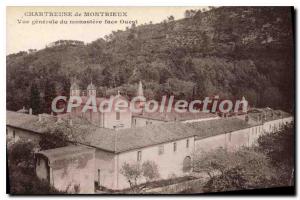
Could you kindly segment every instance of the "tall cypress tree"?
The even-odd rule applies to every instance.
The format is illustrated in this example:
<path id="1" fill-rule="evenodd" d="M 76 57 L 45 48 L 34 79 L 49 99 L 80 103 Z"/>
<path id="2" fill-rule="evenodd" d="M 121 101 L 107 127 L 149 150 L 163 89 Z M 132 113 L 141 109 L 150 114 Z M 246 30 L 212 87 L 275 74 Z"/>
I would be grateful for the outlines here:
<path id="1" fill-rule="evenodd" d="M 53 99 L 56 97 L 56 92 L 55 85 L 52 81 L 48 80 L 46 80 L 44 95 L 44 104 L 43 111 L 46 113 L 50 113 L 52 112 L 51 107 Z"/>
<path id="2" fill-rule="evenodd" d="M 41 111 L 41 107 L 40 109 L 41 103 L 40 94 L 37 86 L 34 82 L 31 86 L 30 100 L 29 104 L 32 109 L 34 114 L 39 114 Z"/>

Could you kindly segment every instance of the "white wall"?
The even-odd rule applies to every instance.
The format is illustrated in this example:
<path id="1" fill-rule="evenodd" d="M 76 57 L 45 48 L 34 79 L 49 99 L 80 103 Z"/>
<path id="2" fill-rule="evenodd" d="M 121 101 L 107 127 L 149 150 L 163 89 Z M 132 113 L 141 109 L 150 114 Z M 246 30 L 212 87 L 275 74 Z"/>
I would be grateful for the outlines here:
<path id="1" fill-rule="evenodd" d="M 291 123 L 293 121 L 293 117 L 290 117 L 286 118 L 280 119 L 269 121 L 264 123 L 263 127 L 264 131 L 269 133 L 271 132 L 275 132 L 273 131 L 279 130 L 279 129 L 281 126 L 286 124 L 287 123 Z"/>
<path id="2" fill-rule="evenodd" d="M 195 144 L 195 149 L 196 149 L 195 153 L 207 152 L 219 148 L 223 148 L 232 151 L 236 150 L 241 147 L 244 146 L 250 146 L 256 143 L 257 138 L 262 134 L 263 134 L 263 130 L 262 125 L 258 125 L 253 127 L 240 130 L 231 132 L 229 133 L 219 135 L 205 138 L 201 139 L 196 139 Z"/>
<path id="3" fill-rule="evenodd" d="M 148 125 L 153 124 L 160 124 L 165 123 L 165 121 L 150 119 L 148 119 L 140 117 L 135 116 L 133 117 L 132 118 L 132 127 L 142 127 L 147 126 L 147 124 L 148 122 Z"/>
<path id="4" fill-rule="evenodd" d="M 210 151 L 221 147 L 226 149 L 229 150 L 236 150 L 241 147 L 244 146 L 250 146 L 255 145 L 257 144 L 257 140 L 262 134 L 279 130 L 280 126 L 286 123 L 291 123 L 293 120 L 292 116 L 288 118 L 280 119 L 266 122 L 263 124 L 240 130 L 220 135 L 210 137 L 201 139 L 200 138 L 195 140 L 195 149 L 196 149 L 195 153 L 198 153 Z"/>
<path id="5" fill-rule="evenodd" d="M 6 129 L 7 139 L 11 140 L 12 142 L 16 142 L 21 139 L 28 140 L 29 140 L 37 144 L 39 143 L 40 139 L 40 135 L 37 134 L 32 132 L 20 129 L 7 126 L 6 125 Z"/>
<path id="6" fill-rule="evenodd" d="M 77 186 L 79 186 L 79 192 L 77 193 L 84 194 L 91 194 L 95 193 L 94 180 L 95 156 L 93 152 L 88 154 L 89 158 L 86 161 L 83 159 L 87 158 L 87 154 L 83 154 L 79 156 L 73 157 L 71 161 L 67 159 L 55 161 L 56 162 L 61 162 L 59 167 L 54 167 L 50 165 L 50 184 L 54 186 L 57 189 L 61 191 L 66 191 L 69 193 L 76 193 L 75 188 Z M 79 160 L 84 160 L 84 163 L 83 163 Z"/>
<path id="7" fill-rule="evenodd" d="M 48 181 L 48 173 L 49 173 L 47 169 L 48 167 L 48 160 L 39 156 L 36 161 L 37 161 L 35 167 L 37 177 L 42 180 Z"/>
<path id="8" fill-rule="evenodd" d="M 176 141 L 177 145 L 177 149 L 175 153 L 173 150 L 173 142 L 166 143 L 162 144 L 164 147 L 164 153 L 161 155 L 159 155 L 159 145 L 148 147 L 142 148 L 137 150 L 121 153 L 118 156 L 118 167 L 117 171 L 118 173 L 116 189 L 128 188 L 129 186 L 128 182 L 124 176 L 119 172 L 125 162 L 129 163 L 133 163 L 137 162 L 137 152 L 140 151 L 142 152 L 142 157 L 140 162 L 141 164 L 146 161 L 153 161 L 157 164 L 160 175 L 160 178 L 165 179 L 176 176 L 182 176 L 185 174 L 182 169 L 183 169 L 183 161 L 186 156 L 190 156 L 191 158 L 194 151 L 194 137 L 190 137 L 188 138 Z M 186 147 L 186 140 L 189 139 L 189 148 Z M 140 180 L 140 183 L 144 182 L 146 180 Z"/>
<path id="9" fill-rule="evenodd" d="M 222 119 L 220 117 L 216 116 L 217 117 L 204 118 L 196 119 L 181 121 L 184 123 L 190 123 L 195 122 L 206 121 L 211 120 Z"/>
<path id="10" fill-rule="evenodd" d="M 98 182 L 98 170 L 100 170 L 100 185 L 110 189 L 115 188 L 115 180 L 114 176 L 115 170 L 115 154 L 113 153 L 107 152 L 97 149 L 96 148 L 95 157 L 95 162 L 94 177 L 94 181 Z"/>
<path id="11" fill-rule="evenodd" d="M 116 113 L 117 112 L 114 111 L 110 112 L 104 113 L 104 127 L 107 128 L 113 129 L 115 125 L 116 126 L 122 128 L 131 128 L 131 127 L 132 121 L 131 123 L 132 117 L 132 113 L 130 111 L 120 112 L 120 120 L 116 120 Z M 122 127 L 120 126 L 121 124 L 122 126 Z"/>

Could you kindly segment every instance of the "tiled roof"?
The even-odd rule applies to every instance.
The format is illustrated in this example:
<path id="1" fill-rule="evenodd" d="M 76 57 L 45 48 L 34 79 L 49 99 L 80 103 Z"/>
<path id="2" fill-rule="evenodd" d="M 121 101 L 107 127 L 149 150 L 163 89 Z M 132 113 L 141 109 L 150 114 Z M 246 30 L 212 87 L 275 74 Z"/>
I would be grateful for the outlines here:
<path id="1" fill-rule="evenodd" d="M 50 162 L 53 161 L 76 155 L 81 154 L 93 152 L 96 150 L 93 148 L 80 145 L 72 145 L 70 146 L 69 146 L 58 148 L 41 151 L 38 152 L 38 154 L 41 154 L 45 156 L 49 159 Z"/>
<path id="2" fill-rule="evenodd" d="M 155 112 L 151 113 L 149 112 L 145 112 L 141 114 L 133 114 L 134 117 L 149 119 L 164 121 L 169 121 L 167 122 L 174 121 L 182 121 L 199 119 L 219 117 L 217 115 L 210 113 L 199 112 L 197 113 L 186 112 L 182 113 L 177 112 L 173 109 L 172 108 L 171 112 Z"/>
<path id="3" fill-rule="evenodd" d="M 200 139 L 213 136 L 227 133 L 251 127 L 251 125 L 247 123 L 243 120 L 235 118 L 221 118 L 223 119 L 213 120 L 203 121 L 199 122 L 189 123 L 188 124 L 191 128 L 195 129 L 197 133 L 196 135 L 196 139 Z"/>
<path id="4" fill-rule="evenodd" d="M 42 133 L 45 131 L 45 127 L 42 124 L 38 123 L 38 117 L 39 116 L 22 113 L 21 113 L 10 111 L 6 111 L 6 124 L 9 126 L 16 127 L 18 128 L 27 130 L 38 133 Z"/>
<path id="5" fill-rule="evenodd" d="M 159 144 L 169 142 L 186 138 L 194 136 L 196 133 L 194 129 L 185 124 L 178 122 L 171 123 L 167 123 L 156 125 L 150 125 L 145 127 L 141 127 L 128 129 L 123 129 L 116 132 L 116 152 L 120 152 L 135 149 Z"/>
<path id="6" fill-rule="evenodd" d="M 249 118 L 254 119 L 252 120 L 257 121 L 259 120 L 263 122 L 271 121 L 274 120 L 288 117 L 292 116 L 290 114 L 281 110 L 274 110 L 270 108 L 257 108 L 250 110 L 248 113 Z"/>
<path id="7" fill-rule="evenodd" d="M 75 142 L 108 151 L 117 153 L 159 144 L 182 139 L 189 137 L 196 136 L 196 139 L 205 138 L 247 128 L 252 126 L 243 120 L 235 118 L 226 118 L 188 123 L 174 122 L 170 122 L 142 127 L 115 130 L 97 127 L 85 120 L 80 118 L 73 119 L 73 125 L 67 127 L 72 128 L 72 138 L 70 138 L 70 142 Z M 51 126 L 62 126 L 69 123 L 66 121 L 60 122 L 60 123 L 53 120 L 48 116 L 44 122 L 40 122 L 38 116 L 8 111 L 7 112 L 7 125 L 24 129 L 38 133 L 45 134 Z"/>
<path id="8" fill-rule="evenodd" d="M 111 129 L 99 128 L 91 129 L 85 132 L 78 138 L 81 143 L 108 151 L 117 153 L 126 151 L 145 147 L 181 139 L 194 136 L 196 134 L 194 130 L 187 125 L 179 122 L 174 123 L 168 123 L 157 125 L 151 125 L 144 127 L 140 127 L 127 129 L 123 129 L 116 131 Z"/>

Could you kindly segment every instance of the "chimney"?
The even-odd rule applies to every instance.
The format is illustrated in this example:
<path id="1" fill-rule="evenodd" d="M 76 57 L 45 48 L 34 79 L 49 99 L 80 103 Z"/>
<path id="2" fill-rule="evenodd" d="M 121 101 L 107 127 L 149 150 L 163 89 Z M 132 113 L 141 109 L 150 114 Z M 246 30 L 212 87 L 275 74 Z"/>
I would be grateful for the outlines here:
<path id="1" fill-rule="evenodd" d="M 38 119 L 39 117 L 38 121 L 41 122 L 42 120 L 42 115 L 40 114 L 38 114 Z"/>
<path id="2" fill-rule="evenodd" d="M 32 115 L 32 108 L 29 109 L 29 114 Z"/>

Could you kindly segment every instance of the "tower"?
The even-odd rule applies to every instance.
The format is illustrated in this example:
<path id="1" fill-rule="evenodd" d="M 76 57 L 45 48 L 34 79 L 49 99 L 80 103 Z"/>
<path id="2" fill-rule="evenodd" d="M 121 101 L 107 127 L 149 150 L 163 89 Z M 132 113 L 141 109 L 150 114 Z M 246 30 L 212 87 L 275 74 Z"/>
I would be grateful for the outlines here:
<path id="1" fill-rule="evenodd" d="M 91 80 L 91 83 L 88 85 L 87 90 L 87 95 L 90 96 L 96 96 L 96 88 L 94 84 L 93 84 Z"/>
<path id="2" fill-rule="evenodd" d="M 138 89 L 137 92 L 137 96 L 138 100 L 137 103 L 139 108 L 143 108 L 145 104 L 146 100 L 146 98 L 144 96 L 143 90 L 143 86 L 141 81 L 139 81 Z"/>
<path id="3" fill-rule="evenodd" d="M 70 88 L 70 96 L 80 96 L 80 89 L 79 85 L 75 82 L 73 82 Z"/>
<path id="4" fill-rule="evenodd" d="M 142 82 L 140 80 L 139 82 L 138 91 L 137 92 L 137 96 L 142 97 L 144 97 L 143 90 Z"/>

